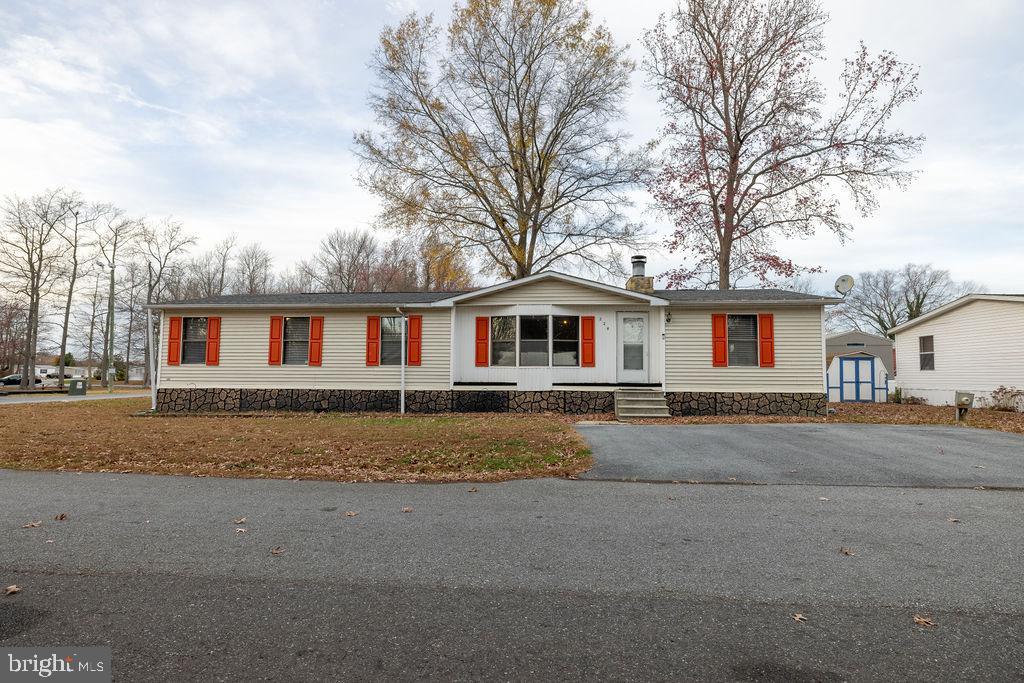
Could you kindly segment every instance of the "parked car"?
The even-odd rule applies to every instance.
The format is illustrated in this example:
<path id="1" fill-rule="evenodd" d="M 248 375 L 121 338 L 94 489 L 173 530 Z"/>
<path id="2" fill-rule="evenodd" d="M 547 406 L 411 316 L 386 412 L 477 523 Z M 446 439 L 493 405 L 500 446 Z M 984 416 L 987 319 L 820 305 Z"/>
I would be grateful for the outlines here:
<path id="1" fill-rule="evenodd" d="M 0 381 L 5 386 L 18 386 L 21 382 L 21 374 L 13 374 L 3 377 Z M 40 377 L 35 377 L 35 384 L 40 386 L 43 382 Z"/>

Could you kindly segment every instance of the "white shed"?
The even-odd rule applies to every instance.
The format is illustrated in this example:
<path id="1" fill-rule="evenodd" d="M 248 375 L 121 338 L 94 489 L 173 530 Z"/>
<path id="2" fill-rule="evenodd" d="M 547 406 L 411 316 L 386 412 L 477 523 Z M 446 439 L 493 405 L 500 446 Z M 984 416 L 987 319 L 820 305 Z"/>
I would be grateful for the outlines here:
<path id="1" fill-rule="evenodd" d="M 895 337 L 897 365 L 896 383 L 905 397 L 912 397 L 937 405 L 951 405 L 957 390 L 974 392 L 977 405 L 991 405 L 992 392 L 1001 387 L 1024 391 L 1024 294 L 1009 295 L 969 294 L 890 330 Z M 1017 407 L 1024 409 L 1024 400 Z"/>
<path id="2" fill-rule="evenodd" d="M 827 374 L 828 402 L 888 402 L 888 387 L 889 375 L 881 359 L 863 352 L 834 356 L 828 368 Z"/>

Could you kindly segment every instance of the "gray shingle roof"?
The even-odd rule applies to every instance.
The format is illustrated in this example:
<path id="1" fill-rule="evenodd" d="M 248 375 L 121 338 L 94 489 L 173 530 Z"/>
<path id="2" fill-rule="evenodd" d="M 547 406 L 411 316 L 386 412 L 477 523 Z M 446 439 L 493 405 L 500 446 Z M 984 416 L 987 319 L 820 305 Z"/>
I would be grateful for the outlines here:
<path id="1" fill-rule="evenodd" d="M 833 297 L 814 295 L 779 289 L 735 289 L 725 290 L 709 289 L 676 289 L 674 290 L 655 290 L 654 295 L 675 303 L 726 303 L 805 302 L 809 303 L 828 302 L 838 300 Z"/>
<path id="2" fill-rule="evenodd" d="M 156 306 L 220 306 L 231 307 L 262 306 L 299 307 L 320 305 L 331 306 L 358 305 L 394 305 L 431 303 L 463 292 L 323 292 L 317 293 L 277 294 L 257 295 L 228 295 L 167 302 Z"/>
<path id="3" fill-rule="evenodd" d="M 428 304 L 467 292 L 462 291 L 450 292 L 336 292 L 254 295 L 230 295 L 165 302 L 154 306 L 155 308 L 172 307 L 227 307 L 276 307 L 280 308 L 324 306 L 331 307 L 380 305 L 385 306 Z M 675 290 L 656 290 L 653 295 L 677 304 L 768 303 L 825 303 L 837 300 L 833 298 L 775 289 L 694 290 L 679 289 Z"/>

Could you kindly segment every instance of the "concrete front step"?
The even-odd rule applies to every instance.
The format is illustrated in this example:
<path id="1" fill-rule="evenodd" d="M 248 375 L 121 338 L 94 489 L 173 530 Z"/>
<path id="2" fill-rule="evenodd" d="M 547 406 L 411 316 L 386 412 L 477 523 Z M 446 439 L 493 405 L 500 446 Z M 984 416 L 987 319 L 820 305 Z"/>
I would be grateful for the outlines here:
<path id="1" fill-rule="evenodd" d="M 649 389 L 621 389 L 615 392 L 615 407 L 617 417 L 621 419 L 638 418 L 661 418 L 670 417 L 670 413 L 666 403 L 664 391 Z"/>

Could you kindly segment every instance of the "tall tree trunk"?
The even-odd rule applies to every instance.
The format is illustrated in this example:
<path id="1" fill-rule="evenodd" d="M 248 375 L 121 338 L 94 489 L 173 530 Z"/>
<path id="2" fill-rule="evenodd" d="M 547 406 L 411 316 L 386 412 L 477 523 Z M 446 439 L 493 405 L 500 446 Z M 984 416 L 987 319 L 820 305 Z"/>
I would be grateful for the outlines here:
<path id="1" fill-rule="evenodd" d="M 69 288 L 65 306 L 63 321 L 59 360 L 58 365 L 58 387 L 63 388 L 64 382 L 68 333 L 69 324 L 73 295 L 77 277 L 78 260 L 74 260 L 72 266 L 72 272 L 69 284 Z"/>

